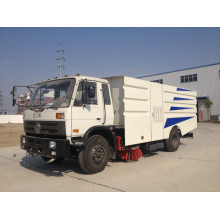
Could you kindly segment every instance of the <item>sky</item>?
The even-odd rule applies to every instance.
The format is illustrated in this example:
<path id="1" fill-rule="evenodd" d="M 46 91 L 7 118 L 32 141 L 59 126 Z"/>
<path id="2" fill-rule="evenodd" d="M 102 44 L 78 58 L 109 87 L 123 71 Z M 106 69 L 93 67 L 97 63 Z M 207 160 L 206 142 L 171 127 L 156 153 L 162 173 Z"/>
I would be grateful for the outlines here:
<path id="1" fill-rule="evenodd" d="M 3 99 L 4 109 L 12 113 L 16 113 L 17 107 L 12 107 L 12 99 L 10 92 L 14 85 L 29 85 L 59 76 L 59 71 L 57 67 L 59 64 L 57 60 L 58 56 L 58 44 L 62 42 L 63 56 L 65 59 L 64 66 L 63 75 L 74 75 L 78 73 L 85 75 L 103 78 L 107 76 L 124 75 L 132 77 L 144 76 L 153 74 L 215 63 L 220 63 L 220 28 L 136 28 L 73 28 L 11 28 L 0 28 L 0 90 L 3 94 Z M 28 91 L 18 90 L 21 94 Z"/>

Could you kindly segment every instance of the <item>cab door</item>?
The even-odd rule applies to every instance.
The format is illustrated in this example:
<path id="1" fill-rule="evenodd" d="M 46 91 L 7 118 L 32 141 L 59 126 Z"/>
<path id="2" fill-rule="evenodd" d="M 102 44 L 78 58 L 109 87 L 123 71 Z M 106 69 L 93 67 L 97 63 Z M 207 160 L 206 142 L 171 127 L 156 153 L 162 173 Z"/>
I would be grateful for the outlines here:
<path id="1" fill-rule="evenodd" d="M 78 83 L 78 85 L 77 90 L 75 94 L 71 115 L 72 115 L 72 136 L 83 136 L 88 129 L 94 126 L 102 125 L 103 116 L 102 116 L 101 112 L 103 111 L 102 106 L 102 104 L 100 100 L 100 83 L 93 81 L 87 81 L 83 80 Z M 91 96 L 90 90 L 93 90 L 94 94 Z"/>
<path id="2" fill-rule="evenodd" d="M 108 84 L 102 83 L 101 87 L 101 92 L 100 96 L 102 96 L 102 98 L 100 102 L 101 104 L 102 112 L 101 110 L 102 120 L 103 118 L 102 123 L 104 125 L 113 125 L 114 117 L 113 109 L 113 105 L 111 100 L 110 89 Z"/>

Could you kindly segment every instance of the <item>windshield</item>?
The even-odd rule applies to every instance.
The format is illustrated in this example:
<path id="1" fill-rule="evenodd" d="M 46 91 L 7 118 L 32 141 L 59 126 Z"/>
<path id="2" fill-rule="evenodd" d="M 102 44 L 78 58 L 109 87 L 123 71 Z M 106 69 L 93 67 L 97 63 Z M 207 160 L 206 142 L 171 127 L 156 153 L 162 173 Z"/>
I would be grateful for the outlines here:
<path id="1" fill-rule="evenodd" d="M 29 104 L 30 107 L 51 107 L 57 108 L 64 107 L 68 107 L 70 103 L 73 91 L 75 84 L 75 79 L 64 79 L 60 80 L 56 80 L 38 85 L 35 89 Z"/>

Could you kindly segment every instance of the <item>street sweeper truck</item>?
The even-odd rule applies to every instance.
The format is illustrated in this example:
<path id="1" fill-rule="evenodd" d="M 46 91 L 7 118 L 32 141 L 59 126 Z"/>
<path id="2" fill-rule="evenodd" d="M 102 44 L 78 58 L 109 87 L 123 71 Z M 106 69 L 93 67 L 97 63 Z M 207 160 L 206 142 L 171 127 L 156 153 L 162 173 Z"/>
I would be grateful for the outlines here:
<path id="1" fill-rule="evenodd" d="M 24 128 L 25 134 L 21 136 L 21 148 L 33 155 L 40 155 L 44 161 L 58 162 L 62 161 L 65 157 L 77 157 L 80 166 L 83 171 L 90 174 L 99 172 L 105 169 L 107 162 L 111 159 L 121 158 L 123 160 L 138 160 L 142 155 L 142 150 L 147 149 L 158 144 L 163 144 L 166 151 L 171 152 L 178 150 L 180 142 L 180 138 L 189 136 L 192 137 L 191 131 L 197 127 L 196 106 L 196 92 L 190 90 L 124 76 L 112 77 L 102 79 L 77 75 L 75 76 L 67 76 L 46 81 L 36 84 L 30 101 L 24 113 Z M 16 90 L 16 86 L 14 86 L 12 91 L 13 97 L 13 104 L 16 104 L 15 96 Z M 31 90 L 31 86 L 27 87 Z"/>

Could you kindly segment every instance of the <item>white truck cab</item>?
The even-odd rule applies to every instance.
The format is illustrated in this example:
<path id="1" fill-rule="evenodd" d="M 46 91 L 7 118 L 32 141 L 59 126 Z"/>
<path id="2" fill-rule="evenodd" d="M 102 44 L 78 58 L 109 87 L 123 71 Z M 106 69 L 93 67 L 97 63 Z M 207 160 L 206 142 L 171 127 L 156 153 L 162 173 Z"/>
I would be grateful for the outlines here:
<path id="1" fill-rule="evenodd" d="M 35 91 L 29 104 L 29 108 L 25 112 L 24 124 L 26 125 L 32 121 L 44 122 L 46 121 L 50 122 L 55 121 L 60 124 L 65 124 L 65 132 L 63 129 L 63 133 L 70 142 L 72 137 L 82 137 L 88 129 L 94 126 L 113 125 L 114 115 L 108 81 L 103 79 L 99 79 L 91 77 L 79 76 L 67 77 L 48 81 L 41 83 L 36 86 Z M 43 126 L 41 132 L 44 132 L 48 134 L 55 134 L 54 131 L 47 130 L 43 131 Z M 60 135 L 58 131 L 57 135 Z"/>
<path id="2" fill-rule="evenodd" d="M 167 151 L 174 151 L 178 149 L 180 141 L 180 137 L 192 136 L 191 131 L 197 127 L 196 106 L 196 92 L 171 86 L 158 84 L 134 78 L 122 76 L 103 79 L 78 75 L 76 76 L 58 78 L 39 83 L 35 87 L 29 104 L 26 108 L 24 115 L 24 127 L 25 135 L 21 135 L 21 148 L 32 154 L 38 154 L 46 161 L 53 159 L 54 162 L 62 161 L 66 157 L 73 156 L 78 158 L 80 166 L 85 173 L 96 173 L 104 170 L 109 158 L 116 159 L 116 156 L 124 155 L 121 159 L 138 159 L 142 154 L 140 150 L 156 143 L 163 143 Z M 133 149 L 139 149 L 139 153 L 135 153 Z M 133 157 L 126 157 L 133 153 Z M 14 95 L 14 88 L 12 92 Z"/>

